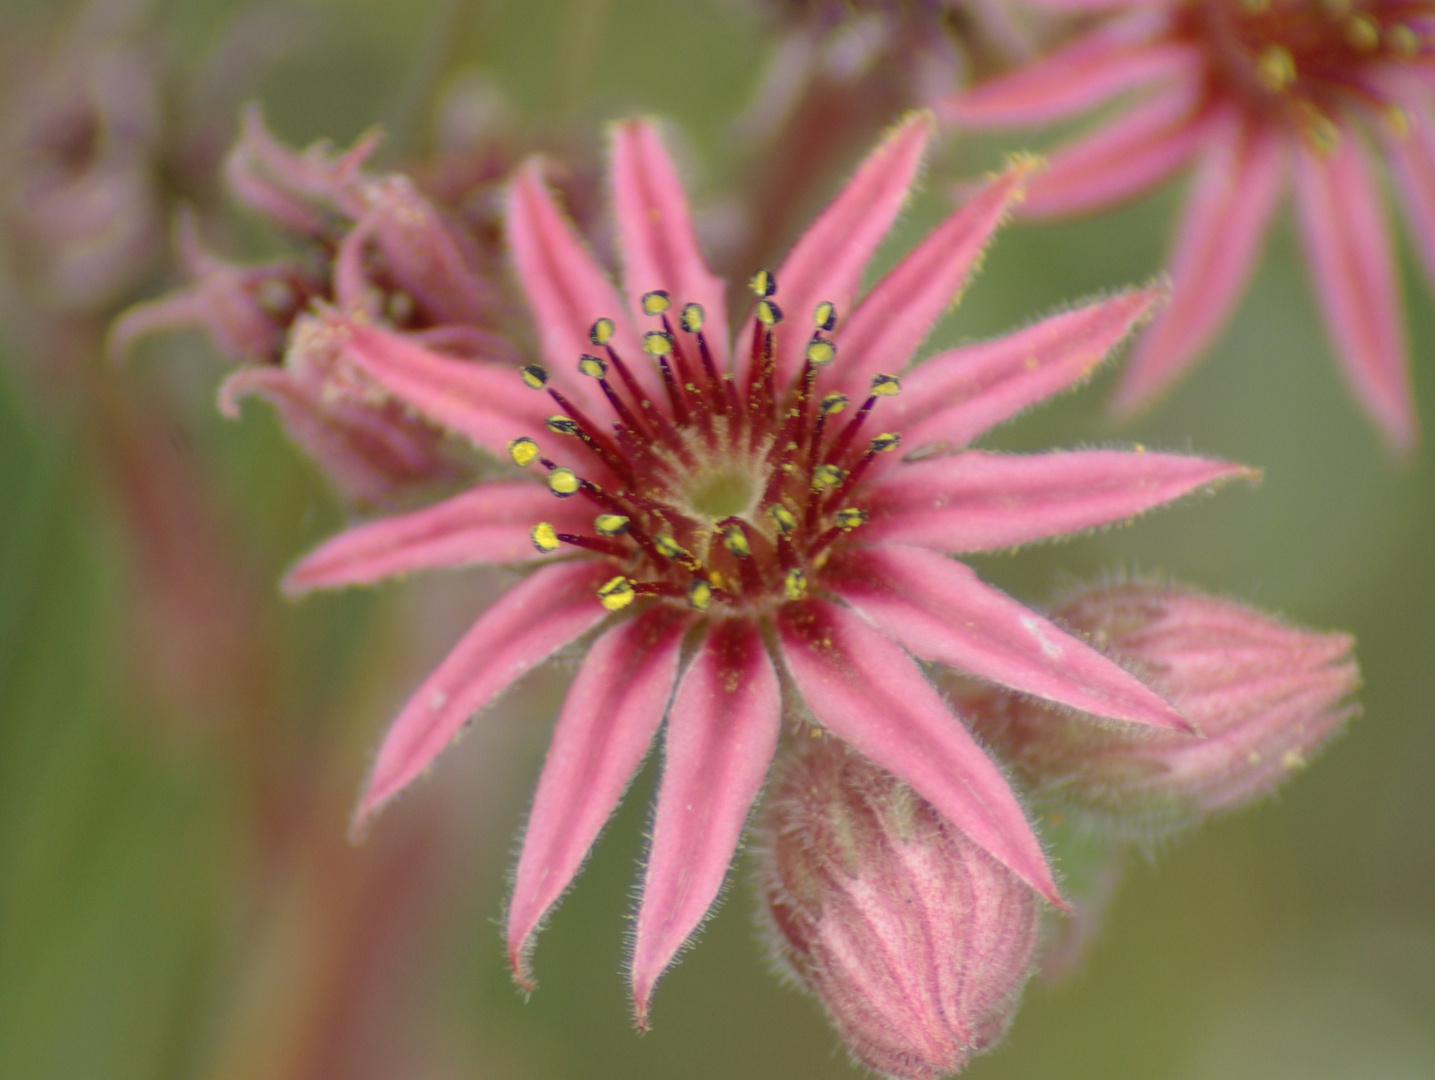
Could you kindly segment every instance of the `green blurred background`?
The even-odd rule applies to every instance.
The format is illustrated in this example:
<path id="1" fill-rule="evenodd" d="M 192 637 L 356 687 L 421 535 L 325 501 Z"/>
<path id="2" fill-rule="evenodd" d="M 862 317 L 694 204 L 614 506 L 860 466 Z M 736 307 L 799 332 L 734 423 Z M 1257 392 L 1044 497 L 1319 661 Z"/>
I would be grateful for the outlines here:
<path id="1" fill-rule="evenodd" d="M 224 365 L 200 338 L 159 339 L 118 370 L 97 357 L 104 317 L 57 322 L 7 283 L 0 341 L 0 1078 L 311 1078 L 828 1077 L 856 1075 L 813 1002 L 779 985 L 765 967 L 745 864 L 697 946 L 661 984 L 650 1034 L 632 1032 L 621 967 L 654 769 L 650 763 L 537 948 L 538 992 L 526 1003 L 509 980 L 498 930 L 513 847 L 569 666 L 545 667 L 487 713 L 418 790 L 391 808 L 364 846 L 346 844 L 347 816 L 372 748 L 398 704 L 504 579 L 483 570 L 286 604 L 274 585 L 288 563 L 344 521 L 344 509 L 257 402 L 229 424 L 210 407 Z M 1365 676 L 1365 717 L 1276 798 L 1134 861 L 1086 968 L 1059 987 L 1033 983 L 1005 1046 L 968 1070 L 973 1078 L 1425 1080 L 1435 1076 L 1435 474 L 1431 452 L 1393 464 L 1346 392 L 1319 327 L 1288 219 L 1282 219 L 1248 300 L 1212 357 L 1149 417 L 1119 429 L 1101 411 L 1109 377 L 1002 430 L 992 443 L 1013 449 L 1125 440 L 1240 459 L 1265 469 L 1260 487 L 1229 489 L 1114 531 L 980 562 L 981 573 L 1030 602 L 1112 571 L 1162 573 L 1252 602 L 1312 626 L 1354 631 Z M 519 122 L 552 131 L 643 111 L 674 121 L 698 206 L 714 206 L 764 162 L 733 155 L 733 127 L 774 38 L 751 8 L 720 0 L 335 0 L 301 6 L 292 38 L 248 90 L 291 144 L 329 136 L 342 145 L 376 121 L 389 125 L 385 165 L 425 148 L 434 103 L 457 72 L 477 71 L 504 92 Z M 996 333 L 1072 299 L 1153 276 L 1160 266 L 1180 184 L 1121 212 L 1058 228 L 1009 228 L 935 345 Z M 946 142 L 884 259 L 890 261 L 949 207 L 950 185 L 1018 144 Z M 242 4 L 228 0 L 173 0 L 150 23 L 178 71 L 201 65 Z M 1406 251 L 1406 295 L 1423 418 L 1435 424 L 1435 306 Z M 7 0 L 0 8 L 7 55 L 52 41 L 60 6 Z M 840 169 L 809 200 L 833 191 Z"/>

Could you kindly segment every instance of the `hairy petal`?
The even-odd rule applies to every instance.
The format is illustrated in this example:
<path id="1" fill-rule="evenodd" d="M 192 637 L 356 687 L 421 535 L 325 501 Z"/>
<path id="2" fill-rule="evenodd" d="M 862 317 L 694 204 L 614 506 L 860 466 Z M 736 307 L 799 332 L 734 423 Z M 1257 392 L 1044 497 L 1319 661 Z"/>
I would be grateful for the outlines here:
<path id="1" fill-rule="evenodd" d="M 1153 287 L 1124 293 L 1058 314 L 1003 337 L 950 350 L 932 357 L 903 378 L 903 393 L 885 405 L 910 448 L 937 443 L 956 450 L 1028 407 L 1055 394 L 1088 376 L 1165 298 L 1164 290 Z"/>
<path id="2" fill-rule="evenodd" d="M 1159 14 L 1143 12 L 1134 17 L 1107 24 L 1038 61 L 959 94 L 941 107 L 942 120 L 960 127 L 1004 127 L 1042 124 L 1088 110 L 1127 90 L 1157 80 L 1189 81 L 1202 64 L 1199 52 L 1190 46 L 1150 40 L 1165 28 L 1166 18 Z"/>
<path id="3" fill-rule="evenodd" d="M 433 421 L 470 439 L 475 445 L 503 458 L 509 441 L 516 436 L 542 434 L 545 397 L 526 389 L 515 368 L 479 361 L 454 359 L 428 350 L 399 335 L 373 326 L 349 323 L 344 355 L 393 395 Z"/>
<path id="4" fill-rule="evenodd" d="M 608 631 L 593 645 L 568 692 L 553 735 L 525 833 L 507 917 L 507 942 L 514 975 L 526 990 L 534 986 L 528 962 L 533 937 L 548 911 L 569 885 L 647 751 L 667 708 L 677 676 L 679 648 L 691 616 L 661 605 Z"/>
<path id="5" fill-rule="evenodd" d="M 687 200 L 671 159 L 652 125 L 640 120 L 621 123 L 615 128 L 613 169 L 614 197 L 625 267 L 624 282 L 633 311 L 639 311 L 642 294 L 658 289 L 669 292 L 676 307 L 695 301 L 705 309 L 706 339 L 720 370 L 725 370 L 728 332 L 724 283 L 708 269 L 699 247 Z"/>
<path id="6" fill-rule="evenodd" d="M 837 306 L 839 320 L 850 310 L 865 267 L 904 206 L 933 127 L 932 114 L 920 111 L 903 121 L 874 150 L 829 205 L 800 238 L 777 271 L 778 293 L 775 297 L 788 317 L 776 335 L 778 379 L 790 378 L 796 371 L 813 328 L 811 316 L 816 305 L 826 300 Z M 742 344 L 752 333 L 753 322 L 750 318 L 739 341 L 738 354 L 745 357 Z"/>
<path id="7" fill-rule="evenodd" d="M 638 362 L 642 354 L 627 306 L 555 202 L 544 181 L 541 162 L 533 161 L 521 168 L 509 188 L 508 235 L 520 281 L 533 312 L 544 360 L 554 372 L 569 374 L 580 356 L 593 350 L 588 336 L 593 322 L 602 317 L 613 319 L 616 329 L 612 344 L 651 391 L 660 387 L 647 364 Z M 571 381 L 565 388 L 581 398 L 586 395 L 582 387 Z"/>
<path id="8" fill-rule="evenodd" d="M 1285 186 L 1286 154 L 1283 137 L 1243 123 L 1232 113 L 1224 113 L 1213 122 L 1210 143 L 1188 199 L 1171 258 L 1173 285 L 1172 301 L 1140 338 L 1114 400 L 1118 412 L 1130 412 L 1146 404 L 1191 365 L 1229 318 L 1246 285 Z"/>
<path id="9" fill-rule="evenodd" d="M 870 549 L 851 550 L 834 559 L 830 572 L 833 585 L 845 601 L 915 655 L 1093 715 L 1189 733 L 1191 725 L 1170 705 L 1130 673 L 1034 611 L 980 580 L 968 566 L 921 548 L 885 545 Z"/>
<path id="10" fill-rule="evenodd" d="M 1196 86 L 1182 86 L 1130 111 L 1093 132 L 1055 151 L 1049 158 L 1047 168 L 1031 179 L 1026 200 L 1018 211 L 1023 218 L 1042 219 L 1082 213 L 1117 203 L 1159 183 L 1192 158 L 1205 141 L 1207 125 L 1194 113 Z"/>
<path id="11" fill-rule="evenodd" d="M 871 761 L 903 780 L 980 846 L 1052 902 L 1063 904 L 1039 843 L 1005 778 L 900 647 L 854 614 L 826 601 L 810 600 L 783 606 L 777 624 L 787 668 L 816 720 Z"/>
<path id="12" fill-rule="evenodd" d="M 987 183 L 909 254 L 864 297 L 850 317 L 838 325 L 834 338 L 841 352 L 834 372 L 851 394 L 864 393 L 872 376 L 880 372 L 895 374 L 908 362 L 946 308 L 957 300 L 997 227 L 1004 221 L 1011 207 L 1020 201 L 1025 180 L 1035 165 L 1031 158 L 1015 160 L 1007 170 Z"/>
<path id="13" fill-rule="evenodd" d="M 360 833 L 370 816 L 427 768 L 471 716 L 534 666 L 599 623 L 607 614 L 594 593 L 612 570 L 606 563 L 577 562 L 545 566 L 506 593 L 484 613 L 410 699 L 385 736 L 355 815 L 354 830 Z"/>
<path id="14" fill-rule="evenodd" d="M 544 519 L 567 531 L 585 527 L 592 516 L 579 507 L 555 500 L 547 488 L 531 482 L 486 482 L 435 505 L 356 526 L 326 542 L 299 562 L 284 579 L 283 589 L 293 597 L 317 588 L 332 588 L 369 583 L 418 570 L 475 564 L 515 562 L 541 558 L 530 537 L 533 524 Z"/>
<path id="15" fill-rule="evenodd" d="M 1192 456 L 1117 450 L 1061 451 L 1030 455 L 1008 455 L 972 450 L 955 455 L 902 464 L 874 487 L 871 502 L 872 521 L 863 528 L 862 540 L 917 545 L 955 554 L 1006 548 L 1122 521 L 1217 482 L 1256 475 L 1245 466 Z"/>
<path id="16" fill-rule="evenodd" d="M 1418 436 L 1398 283 L 1391 241 L 1367 155 L 1354 132 L 1345 131 L 1334 150 L 1325 156 L 1303 147 L 1298 153 L 1296 175 L 1300 226 L 1323 315 L 1335 343 L 1346 377 L 1394 450 L 1405 455 L 1414 451 Z"/>
<path id="17" fill-rule="evenodd" d="M 780 707 L 778 681 L 755 624 L 744 618 L 716 621 L 679 686 L 669 720 L 664 765 L 636 929 L 630 974 L 637 1023 L 644 1028 L 653 986 L 713 904 L 737 846 L 748 811 L 761 786 L 778 739 Z"/>

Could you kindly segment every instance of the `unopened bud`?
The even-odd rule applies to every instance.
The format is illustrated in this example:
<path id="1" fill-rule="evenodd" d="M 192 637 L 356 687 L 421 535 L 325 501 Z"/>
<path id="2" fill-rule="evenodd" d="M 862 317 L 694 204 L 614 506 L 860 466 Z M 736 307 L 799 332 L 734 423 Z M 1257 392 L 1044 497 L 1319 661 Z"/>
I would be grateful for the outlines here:
<path id="1" fill-rule="evenodd" d="M 874 1071 L 895 1077 L 928 1079 L 952 1074 L 1000 1038 L 1011 1018 L 1031 966 L 1039 922 L 1038 896 L 900 781 L 828 736 L 804 741 L 783 764 L 774 783 L 763 828 L 762 886 L 775 952 L 799 981 L 819 998 L 853 1054 Z"/>
<path id="2" fill-rule="evenodd" d="M 1349 698 L 1360 682 L 1349 635 L 1301 630 L 1246 606 L 1181 587 L 1129 584 L 1085 589 L 1054 610 L 1052 616 L 1127 667 L 1174 704 L 1199 731 L 1200 736 L 1103 723 L 1066 714 L 1024 698 L 983 689 L 960 695 L 956 706 L 983 739 L 1029 779 L 1037 796 L 1057 800 L 1121 834 L 1148 837 L 1189 825 L 1211 813 L 1239 807 L 1267 793 L 1300 768 L 1326 739 L 1359 709 Z"/>

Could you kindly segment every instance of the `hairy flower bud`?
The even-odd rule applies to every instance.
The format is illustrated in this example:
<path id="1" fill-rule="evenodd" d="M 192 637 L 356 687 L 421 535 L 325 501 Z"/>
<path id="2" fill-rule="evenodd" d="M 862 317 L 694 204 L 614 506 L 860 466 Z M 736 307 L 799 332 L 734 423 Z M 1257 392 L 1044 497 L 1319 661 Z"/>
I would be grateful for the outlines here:
<path id="1" fill-rule="evenodd" d="M 1174 704 L 1196 726 L 1202 737 L 1100 722 L 1058 711 L 1030 699 L 985 689 L 958 693 L 957 707 L 984 740 L 1027 776 L 1039 797 L 1052 797 L 1125 835 L 1151 836 L 1189 825 L 1214 812 L 1234 808 L 1262 796 L 1303 765 L 1317 747 L 1359 709 L 1349 700 L 1360 681 L 1349 635 L 1301 630 L 1240 604 L 1177 586 L 1129 584 L 1085 589 L 1053 611 L 1054 618 L 1106 650 Z"/>
<path id="2" fill-rule="evenodd" d="M 784 764 L 769 796 L 762 869 L 764 897 L 776 955 L 823 1004 L 855 1057 L 881 1074 L 906 1078 L 930 1078 L 956 1073 L 1003 1034 L 1030 969 L 1039 924 L 1038 896 L 900 781 L 828 736 L 801 745 Z"/>

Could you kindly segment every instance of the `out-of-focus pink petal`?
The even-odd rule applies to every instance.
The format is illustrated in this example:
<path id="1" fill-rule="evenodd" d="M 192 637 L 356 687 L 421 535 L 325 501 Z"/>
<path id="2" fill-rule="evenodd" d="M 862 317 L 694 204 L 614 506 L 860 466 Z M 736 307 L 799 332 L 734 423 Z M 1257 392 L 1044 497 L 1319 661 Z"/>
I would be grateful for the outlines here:
<path id="1" fill-rule="evenodd" d="M 834 558 L 829 579 L 845 601 L 915 655 L 1093 715 L 1161 728 L 1190 732 L 1190 724 L 1169 704 L 1130 673 L 1034 611 L 984 582 L 966 565 L 922 548 L 883 544 L 870 549 L 851 549 Z"/>
<path id="2" fill-rule="evenodd" d="M 486 482 L 435 505 L 411 513 L 395 515 L 354 527 L 326 542 L 302 560 L 285 577 L 283 587 L 288 595 L 300 595 L 310 590 L 376 582 L 385 578 L 418 570 L 482 563 L 506 563 L 541 558 L 530 537 L 533 524 L 545 519 L 561 531 L 577 531 L 591 523 L 591 508 L 555 500 L 546 487 L 530 482 Z"/>
<path id="3" fill-rule="evenodd" d="M 355 815 L 353 830 L 359 834 L 375 811 L 424 771 L 474 714 L 536 664 L 598 624 L 608 614 L 596 597 L 596 590 L 612 573 L 610 565 L 585 561 L 544 567 L 504 594 L 475 624 L 415 693 L 387 732 Z"/>
<path id="4" fill-rule="evenodd" d="M 1385 146 L 1405 209 L 1428 280 L 1435 286 L 1435 123 L 1423 102 L 1406 108 L 1408 131 L 1398 135 L 1382 130 L 1385 140 Z"/>
<path id="5" fill-rule="evenodd" d="M 1029 182 L 1027 198 L 1018 211 L 1023 218 L 1039 219 L 1081 213 L 1120 202 L 1162 181 L 1191 158 L 1207 136 L 1206 125 L 1196 113 L 1198 87 L 1184 86 L 1133 109 L 1095 131 L 1053 152 L 1046 167 Z"/>
<path id="6" fill-rule="evenodd" d="M 524 837 L 507 918 L 507 940 L 514 977 L 527 989 L 534 987 L 527 957 L 535 934 L 549 909 L 567 888 L 646 753 L 668 705 L 677 674 L 679 647 L 691 617 L 664 604 L 612 629 L 593 645 L 570 689 L 557 722 Z"/>
<path id="7" fill-rule="evenodd" d="M 839 324 L 834 337 L 840 351 L 833 373 L 851 394 L 865 394 L 871 376 L 880 372 L 895 374 L 904 368 L 941 314 L 958 297 L 990 239 L 1013 205 L 1020 201 L 1024 182 L 1036 163 L 1031 158 L 1020 158 L 980 189 L 909 254 L 864 297 L 850 317 Z"/>
<path id="8" fill-rule="evenodd" d="M 1199 71 L 1203 60 L 1196 48 L 1174 42 L 1151 40 L 1166 29 L 1167 17 L 1161 13 L 1148 11 L 1101 27 L 1047 57 L 960 94 L 940 107 L 942 120 L 960 127 L 1004 127 L 1042 124 L 1088 110 L 1122 92 L 1156 80 L 1188 83 Z"/>
<path id="9" fill-rule="evenodd" d="M 474 444 L 503 458 L 509 441 L 520 435 L 536 436 L 544 431 L 545 404 L 550 398 L 527 389 L 515 368 L 478 361 L 458 360 L 429 351 L 399 335 L 372 326 L 351 323 L 344 355 L 393 395 L 440 424 L 469 438 Z"/>
<path id="10" fill-rule="evenodd" d="M 884 404 L 909 449 L 936 443 L 956 450 L 996 425 L 1085 378 L 1144 319 L 1164 300 L 1165 290 L 1156 287 L 1127 292 L 1055 315 L 1003 337 L 954 349 L 933 357 L 902 378 L 903 393 Z"/>
<path id="11" fill-rule="evenodd" d="M 863 527 L 862 541 L 918 545 L 952 553 L 1002 549 L 1122 521 L 1219 481 L 1257 475 L 1245 466 L 1198 457 L 1134 451 L 1099 450 L 1054 452 L 1034 455 L 1005 455 L 972 450 L 955 455 L 902 464 L 874 487 L 870 502 L 872 521 Z"/>
<path id="12" fill-rule="evenodd" d="M 1403 323 L 1402 303 L 1390 237 L 1370 164 L 1355 132 L 1346 130 L 1329 155 L 1303 147 L 1298 151 L 1296 176 L 1300 227 L 1323 313 L 1348 380 L 1394 450 L 1405 455 L 1414 450 L 1418 436 Z"/>
<path id="13" fill-rule="evenodd" d="M 1144 405 L 1165 388 L 1195 360 L 1228 319 L 1248 279 L 1285 186 L 1286 152 L 1282 136 L 1241 122 L 1233 113 L 1222 113 L 1211 120 L 1208 147 L 1192 189 L 1174 245 L 1171 263 L 1173 286 L 1171 302 L 1140 338 L 1113 402 L 1119 412 L 1130 412 Z"/>
<path id="14" fill-rule="evenodd" d="M 709 270 L 699 248 L 686 196 L 669 155 L 651 124 L 640 120 L 621 123 L 615 128 L 613 171 L 614 197 L 624 263 L 624 283 L 633 311 L 641 311 L 640 296 L 655 289 L 667 291 L 678 308 L 693 301 L 704 307 L 707 330 L 705 335 L 719 370 L 725 370 L 728 340 L 725 284 Z"/>
<path id="15" fill-rule="evenodd" d="M 777 622 L 787 668 L 816 720 L 863 755 L 905 782 L 980 846 L 1055 904 L 1063 903 L 1039 843 L 1004 777 L 899 646 L 850 612 L 825 601 L 811 600 L 783 606 Z"/>
<path id="16" fill-rule="evenodd" d="M 780 710 L 778 681 L 756 625 L 745 618 L 716 621 L 679 686 L 668 723 L 664 765 L 635 936 L 630 976 L 638 1025 L 644 1028 L 653 986 L 711 907 L 736 849 L 748 811 L 761 786 L 777 742 Z"/>
<path id="17" fill-rule="evenodd" d="M 599 317 L 613 319 L 616 329 L 612 344 L 650 391 L 661 389 L 640 347 L 628 308 L 550 194 L 543 179 L 541 162 L 533 161 L 520 169 L 509 190 L 508 233 L 515 263 L 525 295 L 532 306 L 544 359 L 555 372 L 570 373 L 581 355 L 594 351 L 588 336 L 592 325 Z"/>
<path id="18" fill-rule="evenodd" d="M 778 380 L 793 377 L 813 331 L 812 312 L 824 300 L 836 304 L 839 322 L 850 310 L 865 267 L 904 206 L 933 127 L 932 114 L 919 111 L 902 122 L 875 149 L 829 205 L 800 238 L 777 271 L 777 299 L 787 318 L 776 335 Z M 754 322 L 750 318 L 737 343 L 737 355 L 746 363 L 745 343 L 750 339 Z"/>

